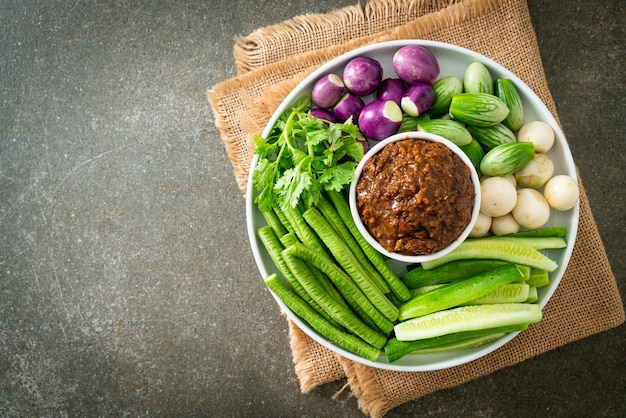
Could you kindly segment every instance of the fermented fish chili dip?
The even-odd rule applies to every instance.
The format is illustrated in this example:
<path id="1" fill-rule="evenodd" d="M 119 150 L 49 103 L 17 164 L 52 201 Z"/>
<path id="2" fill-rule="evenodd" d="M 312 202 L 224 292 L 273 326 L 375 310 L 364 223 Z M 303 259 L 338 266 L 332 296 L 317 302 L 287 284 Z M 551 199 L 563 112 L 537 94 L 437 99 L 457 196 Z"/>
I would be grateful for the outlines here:
<path id="1" fill-rule="evenodd" d="M 389 143 L 366 162 L 356 186 L 356 203 L 360 218 L 373 237 L 388 251 L 410 256 L 432 254 L 446 247 L 459 237 L 470 222 L 475 198 L 475 191 L 469 168 L 462 159 L 442 143 L 419 139 L 406 139 Z"/>

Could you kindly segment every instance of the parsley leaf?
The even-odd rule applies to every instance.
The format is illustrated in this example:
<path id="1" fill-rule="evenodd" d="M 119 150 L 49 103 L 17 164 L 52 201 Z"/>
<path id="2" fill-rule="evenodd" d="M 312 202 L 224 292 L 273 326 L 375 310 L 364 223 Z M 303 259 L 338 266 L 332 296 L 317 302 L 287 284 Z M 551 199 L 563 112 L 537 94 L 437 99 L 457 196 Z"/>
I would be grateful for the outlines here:
<path id="1" fill-rule="evenodd" d="M 295 207 L 301 202 L 308 206 L 315 205 L 319 200 L 324 190 L 340 191 L 353 180 L 356 166 L 364 154 L 362 143 L 366 140 L 351 119 L 343 123 L 333 123 L 311 116 L 308 112 L 312 106 L 310 94 L 302 97 L 292 109 L 286 111 L 279 117 L 266 138 L 256 134 L 253 139 L 255 153 L 258 157 L 252 176 L 253 183 L 258 193 L 255 202 L 261 211 L 268 211 L 275 207 L 285 209 L 290 206 Z"/>

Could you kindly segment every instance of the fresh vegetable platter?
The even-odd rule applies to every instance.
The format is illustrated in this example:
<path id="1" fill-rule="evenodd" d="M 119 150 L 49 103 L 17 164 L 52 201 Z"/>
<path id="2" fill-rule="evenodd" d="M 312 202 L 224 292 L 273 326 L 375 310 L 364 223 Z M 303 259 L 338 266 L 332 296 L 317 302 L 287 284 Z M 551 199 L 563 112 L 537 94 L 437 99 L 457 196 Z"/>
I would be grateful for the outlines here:
<path id="1" fill-rule="evenodd" d="M 325 215 L 331 212 L 336 199 L 349 188 L 350 174 L 356 164 L 342 164 L 362 157 L 365 136 L 373 143 L 370 135 L 389 136 L 379 132 L 374 120 L 365 130 L 372 133 L 366 136 L 350 121 L 326 134 L 336 138 L 340 154 L 322 153 L 313 160 L 313 150 L 318 144 L 308 145 L 309 156 L 290 146 L 294 161 L 282 168 L 283 174 L 279 180 L 275 175 L 279 167 L 268 162 L 262 154 L 281 154 L 278 149 L 267 151 L 274 145 L 262 138 L 277 137 L 277 130 L 291 129 L 296 124 L 287 116 L 294 107 L 309 110 L 312 92 L 317 81 L 332 74 L 342 78 L 347 64 L 357 57 L 371 58 L 381 65 L 382 79 L 399 77 L 393 65 L 393 57 L 400 48 L 410 45 L 424 46 L 436 58 L 439 69 L 436 80 L 452 75 L 462 80 L 469 66 L 479 63 L 487 69 L 493 80 L 507 79 L 516 87 L 523 110 L 521 125 L 535 120 L 547 124 L 554 133 L 554 142 L 546 153 L 554 167 L 554 174 L 564 175 L 577 182 L 575 166 L 566 140 L 555 119 L 539 97 L 520 79 L 504 67 L 480 54 L 454 45 L 425 40 L 402 40 L 375 44 L 354 50 L 332 60 L 315 70 L 290 93 L 275 112 L 265 129 L 255 140 L 255 155 L 252 162 L 246 198 L 247 228 L 253 254 L 262 277 L 281 309 L 310 337 L 332 351 L 354 361 L 377 368 L 400 371 L 424 371 L 441 369 L 466 363 L 490 353 L 512 340 L 524 327 L 506 326 L 506 318 L 516 315 L 526 317 L 529 325 L 540 320 L 539 309 L 547 304 L 563 276 L 572 252 L 578 227 L 579 203 L 566 210 L 550 210 L 548 219 L 541 226 L 541 230 L 552 231 L 564 244 L 551 249 L 542 247 L 539 252 L 553 263 L 543 285 L 536 287 L 536 302 L 511 313 L 506 307 L 494 316 L 502 318 L 501 336 L 479 345 L 453 350 L 433 350 L 417 354 L 400 347 L 390 349 L 401 354 L 391 360 L 382 348 L 379 334 L 364 330 L 367 339 L 381 350 L 348 349 L 355 339 L 351 336 L 339 344 L 328 337 L 327 324 L 333 324 L 334 318 L 317 320 L 314 328 L 310 323 L 310 304 L 285 303 L 284 290 L 290 291 L 290 281 L 283 274 L 286 268 L 298 271 L 309 263 L 317 274 L 327 275 L 340 282 L 348 277 L 326 262 L 335 259 L 334 254 L 326 254 L 323 259 L 311 253 L 311 247 L 286 230 L 284 236 L 273 234 L 269 213 L 288 216 L 288 220 L 322 226 L 313 232 L 329 237 L 324 246 L 338 246 L 351 261 L 364 256 L 359 249 L 335 240 L 337 236 L 348 235 L 347 228 L 334 237 L 323 227 Z M 502 265 L 491 264 L 480 271 L 482 260 L 471 264 L 470 268 L 477 268 L 466 283 L 454 286 L 463 289 L 472 287 L 472 280 L 486 288 L 484 283 L 491 281 L 491 287 L 516 282 L 521 271 L 510 264 Z M 404 326 L 388 319 L 384 309 L 395 310 L 396 316 L 401 302 L 394 295 L 396 307 L 385 306 L 385 302 L 373 302 L 384 315 L 374 321 L 387 331 L 387 346 L 395 333 L 420 334 L 419 327 Z M 517 164 L 510 152 L 499 155 L 495 153 L 485 161 L 485 171 L 494 170 L 489 176 L 496 177 L 501 166 Z M 401 279 L 417 266 L 384 258 L 384 267 Z M 401 315 L 413 316 L 414 312 L 422 312 L 433 299 L 426 297 L 423 303 L 412 303 L 399 310 Z M 320 280 L 320 288 L 308 288 L 304 291 L 325 293 L 319 303 L 326 304 L 326 297 L 336 290 L 328 281 Z M 463 103 L 456 103 L 454 111 L 458 120 L 475 126 Z M 491 246 L 502 252 L 503 248 L 499 243 L 488 243 L 474 247 L 468 246 L 465 250 L 485 253 Z M 453 301 L 459 293 L 453 287 L 437 292 Z M 481 305 L 463 306 L 468 315 L 480 315 Z M 344 309 L 331 302 L 327 309 L 336 310 L 336 318 L 343 318 Z M 366 93 L 361 97 L 365 104 L 375 101 L 376 93 Z M 496 278 L 483 278 L 489 269 L 501 269 Z M 456 329 L 453 321 L 446 320 L 451 333 L 466 331 L 463 327 Z M 434 290 L 424 286 L 413 291 L 412 298 L 419 297 L 418 291 Z M 352 326 L 353 321 L 348 319 L 345 324 L 338 324 L 337 330 Z M 299 202 L 301 211 L 299 215 L 290 208 Z M 421 113 L 418 99 L 414 105 L 416 109 L 406 108 Z M 392 280 L 391 287 L 396 296 L 404 291 L 395 289 Z M 310 125 L 292 129 L 317 129 Z M 471 337 L 479 339 L 484 335 L 478 332 Z M 325 195 L 324 187 L 335 190 Z M 482 132 L 474 131 L 472 137 L 480 136 Z M 338 232 L 345 225 L 332 227 Z M 357 86 L 353 88 L 367 90 L 367 86 Z M 328 96 L 324 97 L 333 103 L 337 100 Z M 310 174 L 319 171 L 317 179 Z M 384 109 L 377 109 L 375 114 L 381 114 Z M 279 199 L 268 195 L 275 192 Z M 289 266 L 280 265 L 287 259 Z M 265 182 L 272 187 L 263 188 Z M 285 258 L 278 259 L 282 251 Z M 472 81 L 479 85 L 481 80 Z"/>

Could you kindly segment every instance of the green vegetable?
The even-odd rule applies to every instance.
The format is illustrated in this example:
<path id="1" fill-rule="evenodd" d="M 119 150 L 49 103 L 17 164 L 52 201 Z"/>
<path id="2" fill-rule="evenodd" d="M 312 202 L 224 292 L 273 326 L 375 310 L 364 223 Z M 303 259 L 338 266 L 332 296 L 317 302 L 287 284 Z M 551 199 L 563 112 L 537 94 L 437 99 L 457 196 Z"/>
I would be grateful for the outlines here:
<path id="1" fill-rule="evenodd" d="M 342 194 L 338 192 L 330 191 L 327 194 L 341 218 L 363 250 L 365 254 L 382 275 L 393 293 L 400 301 L 404 301 L 410 299 L 410 293 L 406 286 L 389 266 L 383 256 L 367 242 L 358 229 L 352 217 L 348 203 Z"/>
<path id="2" fill-rule="evenodd" d="M 435 93 L 435 100 L 428 112 L 429 115 L 434 118 L 442 116 L 448 113 L 448 112 L 453 96 L 462 92 L 463 92 L 463 82 L 459 77 L 452 75 L 449 76 L 441 77 L 432 86 Z"/>
<path id="3" fill-rule="evenodd" d="M 362 264 L 367 271 L 379 284 L 382 283 L 381 287 L 388 292 L 388 288 L 382 277 L 376 268 L 372 264 L 366 256 L 361 248 L 343 221 L 332 203 L 324 198 L 322 198 L 318 203 L 317 208 L 322 215 L 338 236 L 342 239 L 349 249 Z"/>
<path id="4" fill-rule="evenodd" d="M 554 271 L 558 267 L 557 263 L 538 251 L 526 245 L 513 241 L 476 238 L 476 239 L 467 240 L 462 243 L 453 251 L 435 260 L 423 262 L 422 265 L 424 269 L 431 269 L 442 265 L 452 261 L 476 259 L 491 259 L 507 261 L 549 271 Z"/>
<path id="5" fill-rule="evenodd" d="M 508 303 L 504 304 L 462 306 L 437 312 L 398 323 L 393 329 L 398 340 L 407 341 L 426 339 L 453 333 L 509 326 L 531 324 L 539 322 L 542 317 L 541 307 L 537 304 L 517 303 Z"/>
<path id="6" fill-rule="evenodd" d="M 284 247 L 275 234 L 271 227 L 264 226 L 257 229 L 257 235 L 263 244 L 278 270 L 294 292 L 320 314 L 330 321 L 339 326 L 337 322 L 333 320 L 331 316 L 314 301 L 290 270 L 282 255 Z"/>
<path id="7" fill-rule="evenodd" d="M 449 111 L 450 116 L 454 119 L 469 125 L 480 126 L 489 126 L 503 121 L 509 113 L 509 109 L 503 101 L 496 96 L 485 93 L 461 93 L 454 96 L 451 103 Z"/>
<path id="8" fill-rule="evenodd" d="M 557 249 L 566 248 L 567 244 L 564 238 L 560 237 L 534 237 L 522 236 L 502 235 L 500 236 L 491 236 L 480 238 L 483 239 L 504 240 L 518 242 L 538 250 L 547 249 Z"/>
<path id="9" fill-rule="evenodd" d="M 278 217 L 275 211 L 270 210 L 268 211 L 263 211 L 262 214 L 267 223 L 273 230 L 277 236 L 281 236 L 286 234 L 288 232 Z"/>
<path id="10" fill-rule="evenodd" d="M 465 303 L 465 305 L 487 304 L 508 303 L 520 303 L 527 302 L 528 299 L 530 286 L 525 283 L 510 283 L 500 287 L 497 289 L 485 295 Z"/>
<path id="11" fill-rule="evenodd" d="M 522 274 L 514 264 L 508 264 L 508 265 L 444 285 L 435 289 L 419 295 L 402 304 L 399 309 L 399 320 L 401 321 L 461 305 L 492 292 L 502 286 L 518 280 L 522 278 Z"/>
<path id="12" fill-rule="evenodd" d="M 448 119 L 429 119 L 431 120 L 419 122 L 417 127 L 418 131 L 428 132 L 442 137 L 452 142 L 458 146 L 462 146 L 467 145 L 472 142 L 472 137 L 469 131 L 463 125 L 456 121 Z"/>
<path id="13" fill-rule="evenodd" d="M 317 303 L 337 322 L 376 348 L 382 348 L 386 341 L 386 336 L 371 328 L 355 315 L 353 311 L 343 305 L 336 302 L 310 273 L 306 264 L 300 259 L 283 250 L 282 254 L 286 264 L 303 287 L 311 297 Z"/>
<path id="14" fill-rule="evenodd" d="M 328 321 L 317 312 L 306 302 L 287 288 L 280 278 L 275 274 L 271 274 L 265 279 L 265 283 L 270 290 L 295 314 L 301 318 L 306 322 L 315 330 L 328 339 L 333 341 L 345 349 L 372 361 L 376 361 L 381 353 L 381 350 L 369 344 L 352 334 L 345 332 Z"/>
<path id="15" fill-rule="evenodd" d="M 396 133 L 412 132 L 417 130 L 418 123 L 431 119 L 428 113 L 424 113 L 417 116 L 413 116 L 408 114 L 404 112 L 403 114 L 401 123 Z"/>
<path id="16" fill-rule="evenodd" d="M 517 325 L 511 326 L 492 328 L 484 330 L 477 330 L 454 333 L 431 338 L 409 341 L 401 341 L 396 338 L 390 338 L 384 348 L 385 353 L 389 362 L 394 362 L 406 355 L 417 352 L 423 352 L 429 349 L 434 349 L 440 347 L 449 347 L 450 345 L 465 342 L 479 338 L 496 334 L 503 334 L 525 330 L 528 325 Z"/>
<path id="17" fill-rule="evenodd" d="M 402 276 L 401 279 L 409 289 L 416 289 L 425 286 L 436 284 L 453 282 L 453 281 L 499 268 L 510 263 L 505 261 L 495 260 L 489 260 L 474 259 L 470 260 L 462 260 L 450 262 L 435 268 L 427 270 L 421 265 L 412 269 Z"/>
<path id="18" fill-rule="evenodd" d="M 493 79 L 487 67 L 482 62 L 475 61 L 468 65 L 464 73 L 463 83 L 464 91 L 468 93 L 482 93 L 493 94 L 494 92 Z"/>
<path id="19" fill-rule="evenodd" d="M 519 93 L 512 80 L 508 79 L 496 79 L 494 82 L 494 94 L 497 96 L 506 104 L 510 111 L 508 115 L 504 120 L 503 123 L 513 131 L 518 131 L 523 126 L 524 120 L 524 107 Z"/>
<path id="20" fill-rule="evenodd" d="M 538 301 L 538 294 L 537 287 L 530 286 L 529 289 L 529 294 L 526 303 L 537 303 Z"/>
<path id="21" fill-rule="evenodd" d="M 471 136 L 482 145 L 485 150 L 490 150 L 501 144 L 517 142 L 517 139 L 514 133 L 502 123 L 498 123 L 493 125 L 483 127 L 468 125 L 467 129 Z"/>
<path id="22" fill-rule="evenodd" d="M 368 274 L 354 254 L 351 253 L 343 241 L 332 229 L 316 208 L 312 207 L 303 213 L 304 218 L 321 239 L 325 242 L 331 253 L 345 271 L 356 283 L 375 306 L 391 321 L 396 321 L 398 314 L 398 308 L 387 298 L 377 282 Z"/>
<path id="23" fill-rule="evenodd" d="M 270 211 L 274 206 L 284 210 L 288 207 L 296 207 L 301 200 L 307 207 L 317 203 L 323 190 L 341 190 L 353 180 L 356 165 L 363 156 L 363 146 L 357 141 L 364 141 L 363 136 L 356 125 L 350 120 L 344 123 L 331 123 L 308 114 L 311 104 L 310 94 L 300 99 L 294 108 L 283 113 L 272 128 L 267 138 L 258 135 L 254 136 L 255 153 L 258 157 L 252 177 L 255 188 L 260 192 L 254 201 L 261 211 Z"/>
<path id="24" fill-rule="evenodd" d="M 526 283 L 533 287 L 538 288 L 544 287 L 550 284 L 550 280 L 548 271 L 541 269 L 536 268 L 532 268 L 530 272 L 530 276 Z"/>
<path id="25" fill-rule="evenodd" d="M 565 237 L 567 230 L 565 226 L 557 226 L 553 227 L 548 227 L 536 229 L 521 231 L 512 234 L 504 235 L 504 237 Z"/>
<path id="26" fill-rule="evenodd" d="M 497 146 L 486 153 L 481 162 L 480 167 L 482 174 L 489 176 L 502 176 L 516 172 L 534 158 L 534 146 L 532 142 L 515 142 L 513 143 L 507 143 Z"/>
<path id="27" fill-rule="evenodd" d="M 351 307 L 363 317 L 367 317 L 371 319 L 377 327 L 387 334 L 391 332 L 393 328 L 393 323 L 381 314 L 374 306 L 349 276 L 332 260 L 299 243 L 296 243 L 284 250 L 288 254 L 293 255 L 310 264 L 316 266 L 326 274 L 334 284 Z"/>
<path id="28" fill-rule="evenodd" d="M 460 147 L 463 152 L 468 156 L 477 172 L 480 176 L 480 163 L 485 154 L 483 148 L 479 142 L 473 139 L 469 144 Z"/>

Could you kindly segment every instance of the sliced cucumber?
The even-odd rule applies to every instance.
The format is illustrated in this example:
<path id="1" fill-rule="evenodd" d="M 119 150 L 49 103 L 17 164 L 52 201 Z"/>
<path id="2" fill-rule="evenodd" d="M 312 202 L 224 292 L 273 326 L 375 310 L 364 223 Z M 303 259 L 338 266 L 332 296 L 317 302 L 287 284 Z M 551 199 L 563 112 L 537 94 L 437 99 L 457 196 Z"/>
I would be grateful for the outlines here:
<path id="1" fill-rule="evenodd" d="M 447 284 L 427 292 L 414 297 L 400 306 L 399 311 L 399 320 L 402 321 L 412 318 L 427 315 L 439 311 L 461 305 L 492 292 L 504 285 L 521 279 L 523 276 L 514 264 L 507 264 L 505 266 Z"/>
<path id="2" fill-rule="evenodd" d="M 550 280 L 548 271 L 540 269 L 535 268 L 531 268 L 529 277 L 526 283 L 532 286 L 538 288 L 544 287 L 550 284 Z"/>
<path id="3" fill-rule="evenodd" d="M 385 353 L 389 362 L 394 362 L 406 355 L 412 353 L 424 353 L 428 350 L 434 350 L 448 348 L 448 350 L 454 345 L 463 343 L 467 343 L 472 340 L 483 337 L 491 336 L 495 334 L 503 335 L 507 333 L 526 330 L 527 325 L 519 325 L 513 326 L 494 328 L 490 329 L 455 333 L 432 338 L 412 341 L 401 341 L 396 338 L 390 338 L 384 348 Z"/>
<path id="4" fill-rule="evenodd" d="M 507 304 L 479 305 L 463 306 L 437 312 L 398 323 L 394 328 L 396 338 L 401 341 L 410 341 L 436 337 L 453 333 L 507 326 L 538 323 L 542 318 L 541 308 L 538 304 L 516 303 Z"/>
<path id="5" fill-rule="evenodd" d="M 464 305 L 490 304 L 505 303 L 520 303 L 527 302 L 529 294 L 529 285 L 525 283 L 511 283 L 502 286 L 499 288 L 481 297 L 471 300 Z"/>
<path id="6" fill-rule="evenodd" d="M 437 267 L 452 261 L 472 259 L 491 259 L 507 261 L 553 272 L 559 266 L 556 262 L 533 248 L 517 242 L 507 240 L 483 239 L 473 239 L 464 241 L 453 251 L 435 260 L 423 262 L 422 267 L 427 270 Z"/>
<path id="7" fill-rule="evenodd" d="M 503 235 L 501 236 L 492 236 L 481 238 L 482 239 L 503 240 L 512 241 L 524 244 L 537 250 L 546 249 L 559 249 L 564 248 L 568 245 L 564 238 L 560 237 L 533 237 L 521 236 Z"/>

